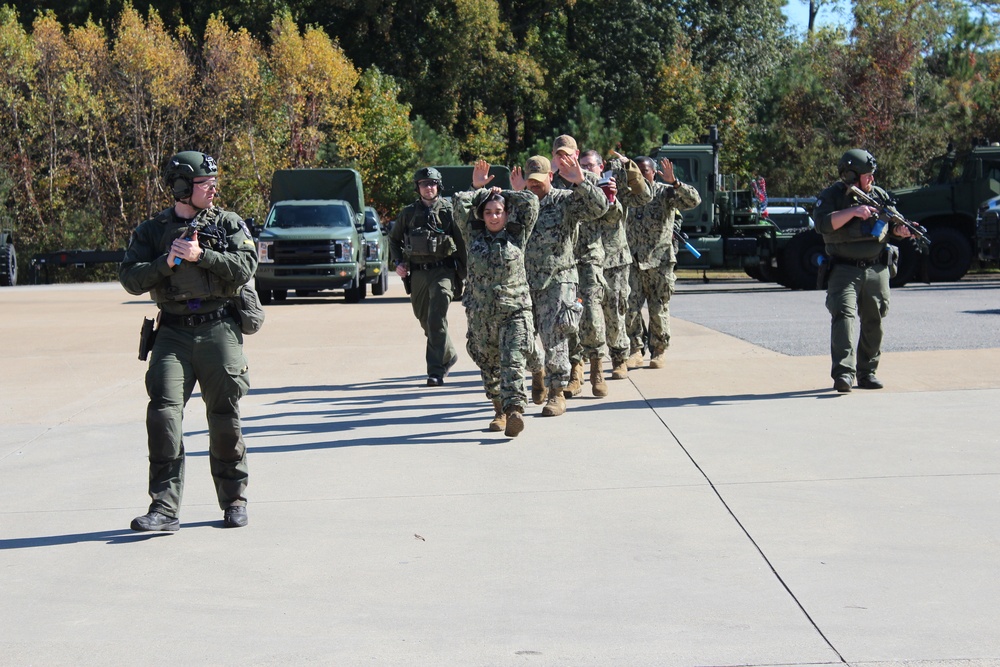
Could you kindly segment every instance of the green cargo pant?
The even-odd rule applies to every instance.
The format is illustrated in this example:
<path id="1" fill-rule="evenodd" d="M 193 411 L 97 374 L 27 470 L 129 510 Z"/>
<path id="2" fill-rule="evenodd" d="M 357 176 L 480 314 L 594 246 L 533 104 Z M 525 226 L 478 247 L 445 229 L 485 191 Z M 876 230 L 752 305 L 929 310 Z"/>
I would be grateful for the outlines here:
<path id="1" fill-rule="evenodd" d="M 149 456 L 149 494 L 152 500 L 149 508 L 171 517 L 178 517 L 183 491 L 185 458 L 182 421 L 184 408 L 197 382 L 205 402 L 208 426 L 210 467 L 221 509 L 246 503 L 245 492 L 248 481 L 246 450 L 241 431 L 238 402 L 249 390 L 248 365 L 242 349 L 243 338 L 238 324 L 230 317 L 193 327 L 164 326 L 159 329 L 150 357 L 146 378 L 146 386 L 149 397 L 146 420 Z"/>
<path id="2" fill-rule="evenodd" d="M 889 312 L 889 284 L 888 269 L 880 263 L 865 269 L 846 264 L 834 264 L 830 272 L 826 302 L 826 306 L 832 317 L 831 328 L 831 349 L 832 365 L 831 376 L 835 379 L 840 376 L 864 377 L 875 373 L 879 364 L 883 334 L 882 320 Z M 854 341 L 855 337 L 854 322 L 860 318 L 860 337 L 856 356 Z"/>
<path id="3" fill-rule="evenodd" d="M 451 267 L 440 267 L 432 269 L 412 271 L 411 276 L 411 306 L 414 314 L 420 323 L 427 340 L 425 357 L 428 376 L 444 377 L 457 358 L 457 352 L 449 336 L 447 314 L 454 294 L 456 275 L 455 269 Z"/>
<path id="4" fill-rule="evenodd" d="M 626 319 L 631 351 L 641 351 L 645 349 L 644 334 L 648 331 L 642 317 L 642 307 L 644 302 L 647 306 L 649 315 L 648 332 L 648 341 L 651 357 L 664 352 L 669 347 L 671 335 L 669 317 L 669 302 L 675 291 L 675 262 L 663 262 L 658 267 L 640 270 L 637 263 L 631 264 L 629 284 L 630 289 L 628 315 Z"/>
<path id="5" fill-rule="evenodd" d="M 584 307 L 577 334 L 569 336 L 570 364 L 587 363 L 595 356 L 603 359 L 607 355 L 605 315 L 603 302 L 605 298 L 606 285 L 602 266 L 588 263 L 577 265 L 579 278 L 578 296 Z"/>

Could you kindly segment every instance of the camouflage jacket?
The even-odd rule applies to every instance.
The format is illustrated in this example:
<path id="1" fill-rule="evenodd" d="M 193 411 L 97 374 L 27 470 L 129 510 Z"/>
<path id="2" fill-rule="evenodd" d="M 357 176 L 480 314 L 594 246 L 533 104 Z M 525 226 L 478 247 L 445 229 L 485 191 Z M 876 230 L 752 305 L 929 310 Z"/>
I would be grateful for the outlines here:
<path id="1" fill-rule="evenodd" d="M 451 256 L 456 262 L 456 267 L 460 277 L 465 275 L 466 251 L 464 239 L 454 223 L 452 205 L 448 199 L 440 197 L 429 207 L 420 200 L 403 208 L 397 217 L 390 231 L 389 238 L 390 255 L 397 264 L 414 262 L 426 264 L 438 262 Z"/>
<path id="2" fill-rule="evenodd" d="M 624 161 L 619 158 L 613 158 L 605 163 L 606 171 L 612 171 L 618 188 L 615 204 L 609 203 L 608 211 L 597 219 L 581 220 L 575 245 L 575 256 L 578 264 L 590 264 L 602 266 L 617 266 L 632 263 L 625 235 L 624 212 L 628 206 L 643 206 L 651 200 L 652 192 L 648 182 L 643 177 L 636 164 L 630 160 Z M 553 180 L 553 185 L 557 187 L 565 187 L 569 184 L 557 173 Z M 599 178 L 590 172 L 585 172 L 587 179 L 596 184 Z M 614 256 L 612 265 L 607 263 L 608 251 Z"/>
<path id="3" fill-rule="evenodd" d="M 503 315 L 523 310 L 530 310 L 532 305 L 525 266 L 524 247 L 536 224 L 539 203 L 537 197 L 529 191 L 503 191 L 509 218 L 506 227 L 495 234 L 487 230 L 483 221 L 475 218 L 473 201 L 489 191 L 483 189 L 473 192 L 460 192 L 453 195 L 454 219 L 466 240 L 468 267 L 463 303 L 467 310 L 479 313 Z"/>
<path id="4" fill-rule="evenodd" d="M 238 288 L 253 278 L 258 262 L 256 246 L 244 222 L 237 214 L 215 207 L 203 211 L 193 220 L 178 219 L 172 206 L 140 224 L 133 233 L 123 261 L 119 268 L 119 281 L 128 293 L 138 296 L 148 291 L 161 310 L 174 314 L 209 313 L 218 309 L 237 293 Z M 196 263 L 185 261 L 173 266 L 167 264 L 167 258 L 172 242 L 184 234 L 193 221 L 199 228 L 199 242 L 205 252 Z"/>
<path id="5" fill-rule="evenodd" d="M 539 203 L 538 219 L 534 230 L 527 243 L 526 261 L 529 283 L 532 290 L 542 290 L 554 283 L 578 282 L 574 252 L 574 245 L 577 234 L 577 227 L 580 222 L 600 217 L 607 211 L 608 205 L 607 197 L 592 181 L 587 180 L 569 189 L 553 188 Z"/>
<path id="6" fill-rule="evenodd" d="M 822 235 L 826 245 L 826 252 L 831 256 L 858 260 L 873 259 L 879 255 L 888 239 L 891 225 L 886 225 L 878 237 L 872 236 L 873 225 L 875 218 L 865 219 L 854 217 L 838 230 L 833 230 L 831 216 L 837 211 L 856 206 L 860 204 L 844 181 L 838 181 L 820 193 L 817 198 L 814 213 L 817 231 Z M 869 196 L 885 205 L 891 202 L 889 195 L 881 188 L 873 186 Z"/>
<path id="7" fill-rule="evenodd" d="M 626 234 L 626 211 L 631 207 L 641 207 L 652 201 L 653 191 L 651 185 L 642 175 L 634 161 L 624 162 L 617 157 L 607 162 L 613 172 L 617 184 L 627 183 L 627 187 L 620 186 L 616 200 L 617 206 L 610 207 L 606 216 L 611 216 L 618 212 L 613 221 L 614 227 L 603 227 L 602 237 L 604 253 L 603 267 L 610 268 L 627 265 L 633 262 Z"/>
<path id="8" fill-rule="evenodd" d="M 694 187 L 680 182 L 675 188 L 659 182 L 654 182 L 652 201 L 644 206 L 629 208 L 627 227 L 627 238 L 629 247 L 640 269 L 644 270 L 658 267 L 662 263 L 671 263 L 676 261 L 673 234 L 674 224 L 680 210 L 692 209 L 701 202 L 700 195 Z"/>

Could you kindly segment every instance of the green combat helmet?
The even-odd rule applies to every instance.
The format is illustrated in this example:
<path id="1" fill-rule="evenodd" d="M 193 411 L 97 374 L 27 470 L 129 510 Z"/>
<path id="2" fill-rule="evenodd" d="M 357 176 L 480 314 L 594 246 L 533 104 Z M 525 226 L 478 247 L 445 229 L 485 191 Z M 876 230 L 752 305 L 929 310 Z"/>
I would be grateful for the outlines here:
<path id="1" fill-rule="evenodd" d="M 171 188 L 175 200 L 181 201 L 191 196 L 193 191 L 193 178 L 201 176 L 216 176 L 219 172 L 214 158 L 198 151 L 184 151 L 173 156 L 169 162 L 164 172 L 164 178 L 167 186 Z"/>
<path id="2" fill-rule="evenodd" d="M 871 154 L 862 149 L 850 149 L 841 158 L 838 163 L 838 171 L 841 177 L 852 182 L 856 182 L 860 175 L 872 173 L 876 171 L 876 160 Z"/>
<path id="3" fill-rule="evenodd" d="M 423 180 L 431 180 L 436 182 L 439 188 L 442 182 L 442 176 L 439 170 L 433 167 L 426 167 L 417 170 L 414 175 L 414 183 L 416 184 Z"/>

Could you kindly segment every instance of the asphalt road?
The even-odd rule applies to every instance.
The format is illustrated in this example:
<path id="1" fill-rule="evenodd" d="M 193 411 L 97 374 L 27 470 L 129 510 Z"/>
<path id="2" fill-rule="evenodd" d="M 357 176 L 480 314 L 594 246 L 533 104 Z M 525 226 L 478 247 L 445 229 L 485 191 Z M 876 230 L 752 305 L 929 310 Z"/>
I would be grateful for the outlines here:
<path id="1" fill-rule="evenodd" d="M 793 356 L 828 355 L 829 347 L 829 315 L 825 305 L 825 291 L 794 291 L 748 279 L 720 280 L 704 283 L 699 279 L 678 280 L 677 292 L 671 302 L 671 315 L 712 329 L 774 351 Z M 951 283 L 911 284 L 891 291 L 889 316 L 885 320 L 884 352 L 985 349 L 1000 346 L 1000 275 Z"/>

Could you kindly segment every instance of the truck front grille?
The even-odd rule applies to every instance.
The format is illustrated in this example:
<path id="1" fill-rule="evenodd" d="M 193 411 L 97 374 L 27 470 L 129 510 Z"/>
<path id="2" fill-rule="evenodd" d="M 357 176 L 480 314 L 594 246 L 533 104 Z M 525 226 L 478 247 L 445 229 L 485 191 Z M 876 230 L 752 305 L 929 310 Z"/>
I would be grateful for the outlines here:
<path id="1" fill-rule="evenodd" d="M 326 240 L 317 240 L 315 241 L 277 241 L 272 251 L 275 263 L 282 265 L 299 265 L 322 264 L 344 261 L 342 244 L 338 241 Z"/>

